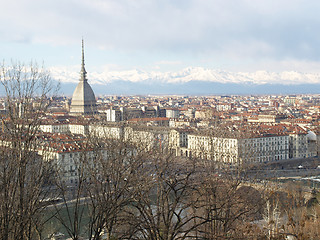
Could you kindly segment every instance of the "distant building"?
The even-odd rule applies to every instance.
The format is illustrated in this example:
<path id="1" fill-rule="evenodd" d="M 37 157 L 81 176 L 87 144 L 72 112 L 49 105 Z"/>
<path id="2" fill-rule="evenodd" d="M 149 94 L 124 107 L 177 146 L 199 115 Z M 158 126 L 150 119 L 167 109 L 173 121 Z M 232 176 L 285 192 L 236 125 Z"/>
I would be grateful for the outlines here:
<path id="1" fill-rule="evenodd" d="M 161 126 L 168 127 L 169 125 L 169 119 L 164 117 L 153 117 L 151 118 L 140 118 L 132 119 L 128 120 L 128 123 L 135 124 L 141 124 L 149 126 Z"/>
<path id="2" fill-rule="evenodd" d="M 96 164 L 94 161 L 98 153 L 103 159 L 107 159 L 107 151 L 104 149 L 100 149 L 99 152 L 92 149 L 82 142 L 84 140 L 78 137 L 73 137 L 76 135 L 52 134 L 53 135 L 48 135 L 46 140 L 40 142 L 40 145 L 43 145 L 45 150 L 39 149 L 38 153 L 43 156 L 44 159 L 48 159 L 53 160 L 54 165 L 52 170 L 55 171 L 64 182 L 67 186 L 77 185 L 79 178 L 79 167 L 85 159 L 87 163 L 92 164 Z"/>
<path id="3" fill-rule="evenodd" d="M 44 132 L 55 133 L 66 133 L 70 132 L 69 129 L 69 124 L 67 123 L 51 123 L 47 122 L 49 123 L 43 123 L 39 125 L 39 129 Z"/>
<path id="4" fill-rule="evenodd" d="M 190 129 L 172 129 L 169 134 L 169 148 L 170 148 L 172 153 L 173 153 L 177 156 L 189 156 L 188 145 L 188 135 L 193 131 Z"/>
<path id="5" fill-rule="evenodd" d="M 222 104 L 218 104 L 216 107 L 216 110 L 219 111 L 228 111 L 232 109 L 233 108 L 233 104 L 224 103 L 220 103 Z"/>
<path id="6" fill-rule="evenodd" d="M 286 115 L 284 114 L 261 114 L 257 116 L 258 118 L 258 122 L 263 123 L 274 123 L 278 122 L 277 123 L 281 121 L 282 120 L 286 119 Z"/>
<path id="7" fill-rule="evenodd" d="M 290 138 L 290 148 L 289 158 L 303 158 L 312 157 L 317 155 L 317 137 L 315 133 L 311 131 L 306 131 L 299 127 L 295 127 L 295 131 L 293 131 L 289 134 Z"/>
<path id="8" fill-rule="evenodd" d="M 166 127 L 157 127 L 134 126 L 130 127 L 125 127 L 124 132 L 124 140 L 126 141 L 130 141 L 138 146 L 142 149 L 149 151 L 153 149 L 159 149 L 163 150 L 168 148 L 169 140 L 169 135 L 170 129 Z"/>
<path id="9" fill-rule="evenodd" d="M 96 101 L 94 93 L 92 89 L 88 83 L 86 75 L 87 73 L 84 66 L 84 51 L 83 40 L 82 43 L 82 62 L 80 76 L 80 80 L 73 94 L 73 95 L 70 108 L 70 114 L 77 115 L 91 115 L 95 113 L 96 113 Z"/>
<path id="10" fill-rule="evenodd" d="M 179 109 L 166 109 L 166 117 L 169 118 L 179 118 L 180 113 Z"/>
<path id="11" fill-rule="evenodd" d="M 129 108 L 125 107 L 121 107 L 118 109 L 114 109 L 112 106 L 111 108 L 106 110 L 106 117 L 108 122 L 117 122 L 141 118 L 150 118 L 165 117 L 165 111 L 157 106 L 149 107 L 143 106 L 141 107 L 131 107 Z"/>
<path id="12" fill-rule="evenodd" d="M 120 107 L 121 114 L 122 118 L 121 120 L 127 120 L 137 118 L 142 118 L 143 116 L 143 110 L 140 108 L 132 108 Z"/>
<path id="13" fill-rule="evenodd" d="M 296 97 L 294 96 L 288 96 L 286 97 L 285 97 L 283 101 L 288 105 L 293 105 L 297 103 L 298 101 Z"/>
<path id="14" fill-rule="evenodd" d="M 112 122 L 117 122 L 122 121 L 122 111 L 115 109 L 111 108 L 106 110 L 106 115 L 107 121 Z"/>
<path id="15" fill-rule="evenodd" d="M 187 156 L 193 156 L 201 158 L 210 159 L 221 162 L 235 164 L 258 162 L 264 162 L 280 160 L 289 158 L 289 136 L 285 135 L 262 136 L 248 137 L 211 137 L 207 135 L 193 133 L 188 135 L 188 152 Z"/>
<path id="16" fill-rule="evenodd" d="M 118 140 L 123 138 L 124 126 L 116 123 L 108 123 L 108 125 L 99 124 L 89 125 L 89 132 L 95 136 L 96 136 L 107 139 L 116 139 Z"/>

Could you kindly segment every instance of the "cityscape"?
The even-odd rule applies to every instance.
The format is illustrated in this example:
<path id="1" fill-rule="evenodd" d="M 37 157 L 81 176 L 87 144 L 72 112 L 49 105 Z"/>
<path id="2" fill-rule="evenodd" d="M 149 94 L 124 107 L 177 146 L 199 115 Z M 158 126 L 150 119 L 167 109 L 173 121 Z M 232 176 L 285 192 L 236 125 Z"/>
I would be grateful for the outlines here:
<path id="1" fill-rule="evenodd" d="M 0 47 L 3 59 L 0 67 L 0 239 L 7 240 L 308 240 L 320 240 L 320 98 L 319 3 L 315 1 L 230 1 L 208 0 L 160 1 L 102 0 L 84 1 L 12 1 L 2 3 Z"/>
<path id="2" fill-rule="evenodd" d="M 29 204 L 38 210 L 28 213 L 41 218 L 38 223 L 31 223 L 28 233 L 32 239 L 92 239 L 145 239 L 142 235 L 147 229 L 131 229 L 132 225 L 143 224 L 151 217 L 158 217 L 162 214 L 173 214 L 170 219 L 160 218 L 159 222 L 175 225 L 183 221 L 172 239 L 215 238 L 221 234 L 244 235 L 243 239 L 257 239 L 264 236 L 273 239 L 287 239 L 295 234 L 281 232 L 285 227 L 280 228 L 277 224 L 288 221 L 277 204 L 282 204 L 283 211 L 287 211 L 287 201 L 298 201 L 280 195 L 300 193 L 300 205 L 293 208 L 291 215 L 297 209 L 316 210 L 318 181 L 320 181 L 319 141 L 320 95 L 253 95 L 181 96 L 177 95 L 161 96 L 96 96 L 88 81 L 85 65 L 84 43 L 82 39 L 82 56 L 79 80 L 72 97 L 47 94 L 55 89 L 47 73 L 40 70 L 26 70 L 26 66 L 15 65 L 7 70 L 3 66 L 2 85 L 7 95 L 1 99 L 2 125 L 1 145 L 2 149 L 2 185 L 5 190 L 2 194 L 5 203 L 13 201 L 16 197 L 26 197 L 27 202 L 22 202 L 15 211 L 25 211 Z M 202 215 L 211 202 L 202 203 L 203 199 L 210 196 L 213 186 L 215 194 L 222 194 L 221 198 L 214 197 L 214 201 L 219 201 L 221 214 L 207 217 Z M 232 230 L 233 223 L 227 231 L 221 228 L 224 221 L 237 221 L 233 224 L 246 224 L 245 230 Z M 231 217 L 224 216 L 225 211 L 237 211 Z M 241 221 L 233 219 L 239 214 L 245 216 Z M 217 229 L 208 228 L 208 223 L 217 225 Z M 33 230 L 34 225 L 43 229 L 39 232 Z M 164 194 L 167 198 L 151 200 Z M 141 220 L 132 222 L 131 215 Z M 224 210 L 224 203 L 233 203 Z M 146 238 L 151 240 L 151 235 L 160 233 L 149 233 Z M 205 186 L 205 193 L 197 194 Z M 7 228 L 9 240 L 12 233 Z M 19 171 L 14 175 L 16 164 Z M 8 208 L 3 215 L 8 217 Z M 165 231 L 162 226 L 158 226 L 160 231 Z M 21 176 L 23 169 L 28 172 Z M 193 220 L 195 225 L 186 223 Z M 162 204 L 170 208 L 164 210 Z M 25 196 L 20 191 L 27 191 Z M 194 207 L 200 211 L 193 212 Z M 147 213 L 152 214 L 145 219 Z M 24 184 L 15 186 L 19 182 Z"/>

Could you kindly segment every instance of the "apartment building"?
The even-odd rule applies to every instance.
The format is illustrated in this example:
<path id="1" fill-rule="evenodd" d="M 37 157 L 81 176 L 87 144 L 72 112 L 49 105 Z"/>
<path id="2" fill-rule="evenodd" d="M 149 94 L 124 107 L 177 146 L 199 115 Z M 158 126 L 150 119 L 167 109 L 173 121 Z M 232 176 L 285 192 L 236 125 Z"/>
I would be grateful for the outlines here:
<path id="1" fill-rule="evenodd" d="M 188 137 L 188 152 L 189 156 L 193 156 L 201 158 L 205 158 L 232 164 L 273 161 L 283 159 L 287 159 L 289 156 L 289 136 L 284 135 L 282 136 L 269 136 L 261 137 L 263 136 L 249 137 L 217 137 L 200 134 L 190 134 Z"/>
<path id="2" fill-rule="evenodd" d="M 43 123 L 39 126 L 40 130 L 44 132 L 55 133 L 68 133 L 69 131 L 69 123 L 54 123 L 46 122 L 48 123 Z"/>
<path id="3" fill-rule="evenodd" d="M 289 158 L 305 158 L 310 157 L 317 156 L 317 136 L 311 131 L 306 131 L 302 129 L 296 131 L 289 134 L 290 140 L 290 149 Z"/>
<path id="4" fill-rule="evenodd" d="M 148 151 L 154 149 L 152 148 L 161 149 L 167 149 L 169 144 L 169 128 L 165 127 L 156 127 L 134 126 L 129 126 L 124 128 L 124 140 L 130 142 L 130 141 L 140 147 Z"/>
<path id="5" fill-rule="evenodd" d="M 194 130 L 190 129 L 182 129 L 176 128 L 178 129 L 171 129 L 169 135 L 169 147 L 173 153 L 177 156 L 184 156 L 188 157 L 189 156 L 188 145 L 188 135 Z"/>
<path id="6" fill-rule="evenodd" d="M 167 108 L 166 111 L 166 117 L 169 118 L 179 118 L 180 114 L 180 113 L 179 109 L 173 108 Z"/>
<path id="7" fill-rule="evenodd" d="M 92 136 L 96 136 L 101 138 L 112 139 L 122 139 L 124 134 L 124 126 L 121 124 L 113 124 L 109 123 L 107 124 L 95 124 L 89 125 L 89 131 Z"/>
<path id="8" fill-rule="evenodd" d="M 258 124 L 256 125 L 250 125 L 245 128 L 229 131 L 219 131 L 219 129 L 212 129 L 208 128 L 202 131 L 197 130 L 191 131 L 182 130 L 177 129 L 170 132 L 170 147 L 177 156 L 184 156 L 211 159 L 215 161 L 219 161 L 232 164 L 239 163 L 264 162 L 275 161 L 292 158 L 301 158 L 317 156 L 317 137 L 314 132 L 304 130 L 298 126 L 293 127 L 279 124 L 275 125 L 266 125 Z"/>

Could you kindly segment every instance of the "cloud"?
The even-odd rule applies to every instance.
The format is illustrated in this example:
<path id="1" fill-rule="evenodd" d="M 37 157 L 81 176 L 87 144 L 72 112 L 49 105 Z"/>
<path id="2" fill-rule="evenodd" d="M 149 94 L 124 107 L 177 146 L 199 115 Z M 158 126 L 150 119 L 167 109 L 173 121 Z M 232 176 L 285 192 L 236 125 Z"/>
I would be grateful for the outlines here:
<path id="1" fill-rule="evenodd" d="M 89 72 L 88 75 L 89 82 L 92 84 L 105 84 L 118 81 L 143 82 L 152 84 L 153 83 L 183 83 L 193 81 L 203 81 L 223 83 L 262 84 L 282 84 L 286 85 L 309 84 L 320 84 L 320 73 L 303 73 L 294 71 L 272 72 L 265 71 L 245 72 L 235 72 L 203 68 L 201 67 L 189 67 L 179 71 L 171 72 L 147 71 L 132 69 L 134 70 L 119 71 Z M 62 82 L 71 82 L 75 83 L 78 82 L 79 76 L 79 71 L 74 71 L 76 67 L 69 69 L 56 67 L 54 68 L 50 68 L 53 78 L 58 79 Z"/>
<path id="2" fill-rule="evenodd" d="M 179 61 L 170 61 L 162 60 L 164 61 L 159 61 L 154 64 L 158 65 L 179 65 L 183 62 Z"/>
<path id="3" fill-rule="evenodd" d="M 211 55 L 217 58 L 246 59 L 269 58 L 281 60 L 288 58 L 299 59 L 320 60 L 320 52 L 319 43 L 320 37 L 319 28 L 320 20 L 318 13 L 320 2 L 316 0 L 305 1 L 301 0 L 278 0 L 260 1 L 240 0 L 236 1 L 214 0 L 142 0 L 138 1 L 126 0 L 58 0 L 54 1 L 32 0 L 15 0 L 9 1 L 1 0 L 2 13 L 0 17 L 1 22 L 0 31 L 3 41 L 21 41 L 59 45 L 67 45 L 79 42 L 79 37 L 84 36 L 92 46 L 93 45 L 100 49 L 113 49 L 127 51 L 144 51 L 152 53 L 157 53 L 165 51 L 183 55 L 187 54 L 190 57 Z"/>

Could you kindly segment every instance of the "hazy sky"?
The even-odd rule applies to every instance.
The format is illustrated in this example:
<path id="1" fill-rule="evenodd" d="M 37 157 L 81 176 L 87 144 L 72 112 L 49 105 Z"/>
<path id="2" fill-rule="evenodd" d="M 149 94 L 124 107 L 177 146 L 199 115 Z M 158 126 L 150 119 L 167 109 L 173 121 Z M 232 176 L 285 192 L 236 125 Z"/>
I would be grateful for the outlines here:
<path id="1" fill-rule="evenodd" d="M 15 60 L 44 62 L 46 67 L 67 68 L 80 65 L 81 37 L 85 39 L 86 63 L 87 70 L 100 72 L 111 71 L 126 71 L 132 69 L 140 69 L 146 71 L 178 71 L 187 67 L 197 67 L 242 72 L 253 72 L 262 70 L 275 72 L 294 71 L 313 73 L 320 73 L 320 0 L 314 0 L 9 0 L 0 0 L 1 6 L 0 23 L 0 43 L 1 57 L 6 61 Z"/>

